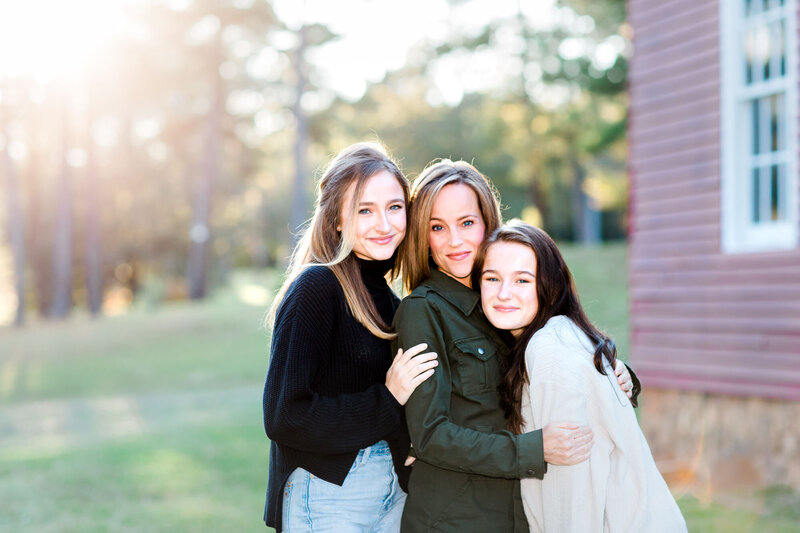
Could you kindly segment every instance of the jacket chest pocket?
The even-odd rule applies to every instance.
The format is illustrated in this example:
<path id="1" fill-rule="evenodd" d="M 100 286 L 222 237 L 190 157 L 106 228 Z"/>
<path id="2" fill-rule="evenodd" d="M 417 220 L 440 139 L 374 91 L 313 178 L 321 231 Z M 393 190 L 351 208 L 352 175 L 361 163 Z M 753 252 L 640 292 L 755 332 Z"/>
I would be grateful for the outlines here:
<path id="1" fill-rule="evenodd" d="M 463 391 L 466 395 L 489 392 L 496 392 L 500 381 L 500 371 L 496 347 L 493 343 L 484 337 L 475 337 L 455 341 L 458 371 Z"/>

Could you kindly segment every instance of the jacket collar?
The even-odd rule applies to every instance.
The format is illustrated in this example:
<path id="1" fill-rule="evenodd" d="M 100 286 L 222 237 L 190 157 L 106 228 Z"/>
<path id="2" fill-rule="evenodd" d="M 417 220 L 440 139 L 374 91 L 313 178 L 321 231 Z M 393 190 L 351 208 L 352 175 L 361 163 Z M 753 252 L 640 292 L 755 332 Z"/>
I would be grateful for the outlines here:
<path id="1" fill-rule="evenodd" d="M 471 314 L 479 300 L 479 294 L 475 291 L 457 281 L 438 270 L 435 266 L 431 265 L 430 277 L 426 279 L 423 284 L 431 290 L 435 292 L 458 308 L 466 316 Z"/>

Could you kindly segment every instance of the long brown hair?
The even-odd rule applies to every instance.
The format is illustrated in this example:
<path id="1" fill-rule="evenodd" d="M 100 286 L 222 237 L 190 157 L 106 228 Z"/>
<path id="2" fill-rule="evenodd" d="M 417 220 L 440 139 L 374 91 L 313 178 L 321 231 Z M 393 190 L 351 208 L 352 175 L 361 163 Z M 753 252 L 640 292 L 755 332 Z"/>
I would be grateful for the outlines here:
<path id="1" fill-rule="evenodd" d="M 454 161 L 443 159 L 426 167 L 414 181 L 411 192 L 411 204 L 409 208 L 409 224 L 406 238 L 400 247 L 400 264 L 405 290 L 410 292 L 430 275 L 429 259 L 430 255 L 429 235 L 431 214 L 435 200 L 440 192 L 445 186 L 456 183 L 467 185 L 475 192 L 487 234 L 499 227 L 502 222 L 498 194 L 487 178 L 472 165 L 464 161 Z"/>
<path id="2" fill-rule="evenodd" d="M 563 315 L 569 318 L 587 335 L 594 345 L 594 365 L 598 372 L 605 375 L 603 360 L 607 360 L 613 368 L 616 360 L 616 346 L 612 339 L 602 333 L 590 322 L 581 305 L 571 273 L 556 244 L 545 231 L 518 220 L 514 220 L 493 232 L 480 248 L 473 269 L 473 287 L 479 287 L 487 250 L 495 243 L 502 242 L 519 244 L 531 248 L 536 258 L 535 280 L 538 303 L 538 309 L 532 321 L 517 339 L 511 353 L 510 365 L 500 385 L 501 403 L 508 421 L 508 429 L 516 433 L 522 432 L 523 421 L 520 409 L 523 389 L 528 381 L 525 360 L 525 350 L 532 336 L 554 316 Z"/>
<path id="3" fill-rule="evenodd" d="M 332 270 L 342 287 L 348 306 L 354 317 L 374 335 L 383 339 L 391 339 L 395 337 L 389 325 L 382 320 L 362 280 L 358 264 L 352 253 L 355 238 L 354 221 L 359 200 L 368 179 L 381 171 L 387 171 L 396 177 L 402 188 L 406 206 L 409 202 L 409 186 L 408 181 L 382 145 L 371 142 L 355 143 L 344 149 L 333 158 L 321 178 L 313 216 L 294 249 L 284 281 L 275 298 L 266 319 L 267 325 L 271 325 L 278 309 L 289 287 L 304 268 L 313 265 L 327 266 Z M 337 230 L 343 212 L 345 195 L 351 184 L 355 184 L 351 205 L 342 220 L 341 231 Z M 396 266 L 391 273 L 394 278 L 398 270 Z"/>

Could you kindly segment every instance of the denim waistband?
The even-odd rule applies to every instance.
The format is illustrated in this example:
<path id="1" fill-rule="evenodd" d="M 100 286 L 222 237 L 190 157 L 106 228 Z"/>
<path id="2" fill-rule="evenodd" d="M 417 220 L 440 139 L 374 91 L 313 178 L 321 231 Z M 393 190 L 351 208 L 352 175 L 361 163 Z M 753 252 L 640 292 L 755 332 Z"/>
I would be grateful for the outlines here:
<path id="1" fill-rule="evenodd" d="M 381 440 L 370 446 L 360 450 L 355 460 L 358 463 L 364 463 L 371 457 L 391 456 L 391 452 L 388 444 L 385 440 Z"/>

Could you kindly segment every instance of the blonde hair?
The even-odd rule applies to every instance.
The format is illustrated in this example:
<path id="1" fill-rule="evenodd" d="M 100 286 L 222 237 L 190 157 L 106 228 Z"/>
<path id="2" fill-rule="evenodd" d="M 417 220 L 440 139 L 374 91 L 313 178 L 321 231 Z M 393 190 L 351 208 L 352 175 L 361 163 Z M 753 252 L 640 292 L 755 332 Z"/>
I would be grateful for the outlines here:
<path id="1" fill-rule="evenodd" d="M 411 203 L 409 207 L 409 227 L 405 241 L 401 244 L 399 257 L 404 289 L 410 292 L 430 275 L 429 257 L 430 259 L 429 228 L 433 206 L 438 195 L 445 186 L 456 183 L 467 185 L 475 192 L 486 229 L 487 236 L 502 224 L 498 194 L 487 178 L 472 165 L 464 161 L 453 161 L 444 159 L 427 166 L 413 184 L 411 192 Z"/>
<path id="2" fill-rule="evenodd" d="M 267 325 L 271 325 L 288 289 L 303 269 L 313 265 L 327 266 L 334 273 L 342 288 L 349 308 L 355 319 L 376 336 L 383 339 L 393 339 L 396 335 L 390 331 L 390 325 L 383 321 L 362 279 L 359 266 L 352 252 L 356 237 L 354 224 L 358 203 L 367 180 L 378 172 L 387 171 L 396 177 L 402 188 L 406 206 L 409 202 L 409 183 L 397 165 L 390 157 L 382 145 L 370 142 L 352 144 L 337 154 L 330 163 L 321 178 L 313 216 L 294 249 L 284 281 L 275 298 L 266 319 Z M 349 210 L 342 216 L 346 194 L 353 183 L 355 185 Z M 396 277 L 398 270 L 396 266 L 392 271 L 392 277 Z"/>

